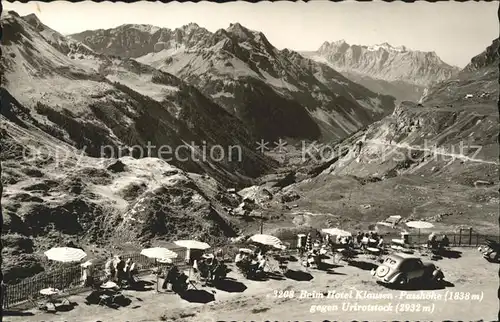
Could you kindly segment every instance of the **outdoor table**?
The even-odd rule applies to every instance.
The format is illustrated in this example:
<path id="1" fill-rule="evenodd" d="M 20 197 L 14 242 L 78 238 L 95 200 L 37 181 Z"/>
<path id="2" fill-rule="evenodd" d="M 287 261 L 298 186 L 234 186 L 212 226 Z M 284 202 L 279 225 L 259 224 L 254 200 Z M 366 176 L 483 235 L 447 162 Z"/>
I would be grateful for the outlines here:
<path id="1" fill-rule="evenodd" d="M 115 282 L 109 281 L 105 283 L 100 286 L 101 289 L 108 290 L 118 289 L 119 288 L 117 284 Z"/>
<path id="2" fill-rule="evenodd" d="M 403 245 L 405 244 L 403 239 L 392 239 L 391 242 L 398 245 Z"/>
<path id="3" fill-rule="evenodd" d="M 371 247 L 367 247 L 366 249 L 371 256 L 372 259 L 376 259 L 376 258 L 381 255 L 379 254 L 381 253 L 380 249 Z"/>
<path id="4" fill-rule="evenodd" d="M 57 289 L 49 287 L 50 288 L 46 288 L 39 291 L 40 294 L 45 297 L 46 301 L 46 302 L 43 306 L 48 310 L 50 310 L 49 306 L 52 306 L 55 311 L 56 309 L 56 302 L 54 298 L 54 296 L 60 294 L 60 291 Z"/>
<path id="5" fill-rule="evenodd" d="M 54 304 L 54 300 L 53 296 L 61 293 L 60 292 L 58 289 L 52 288 L 46 288 L 39 291 L 40 294 L 46 297 L 48 302 Z"/>

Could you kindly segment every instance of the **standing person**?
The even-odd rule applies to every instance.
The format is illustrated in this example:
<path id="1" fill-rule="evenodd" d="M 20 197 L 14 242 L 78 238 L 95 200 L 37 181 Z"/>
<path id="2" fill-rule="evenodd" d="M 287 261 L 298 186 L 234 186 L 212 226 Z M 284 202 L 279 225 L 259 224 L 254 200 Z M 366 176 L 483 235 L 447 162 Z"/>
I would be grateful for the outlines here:
<path id="1" fill-rule="evenodd" d="M 83 287 L 91 286 L 94 284 L 93 277 L 93 267 L 91 262 L 89 261 L 86 262 L 82 264 L 81 263 L 82 273 L 82 279 L 81 277 Z"/>
<path id="2" fill-rule="evenodd" d="M 1 295 L 2 307 L 2 311 L 8 309 L 8 301 L 7 290 L 7 286 L 2 279 L 1 284 Z"/>
<path id="3" fill-rule="evenodd" d="M 116 264 L 115 268 L 116 276 L 117 283 L 120 284 L 123 278 L 124 273 L 125 263 L 120 256 L 117 256 L 116 259 Z"/>
<path id="4" fill-rule="evenodd" d="M 110 281 L 114 279 L 115 273 L 115 267 L 112 259 L 110 258 L 105 264 L 105 275 L 107 280 Z"/>

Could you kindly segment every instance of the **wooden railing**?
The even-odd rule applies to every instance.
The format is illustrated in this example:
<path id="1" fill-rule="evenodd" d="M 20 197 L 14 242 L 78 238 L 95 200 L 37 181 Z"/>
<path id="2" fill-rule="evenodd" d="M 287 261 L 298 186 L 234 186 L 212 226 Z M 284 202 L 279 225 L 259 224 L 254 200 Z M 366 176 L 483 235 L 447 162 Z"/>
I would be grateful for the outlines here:
<path id="1" fill-rule="evenodd" d="M 75 294 L 85 289 L 82 286 L 82 271 L 80 265 L 73 265 L 57 270 L 47 271 L 16 284 L 7 285 L 2 295 L 2 306 L 4 309 L 26 301 L 31 298 L 37 298 L 40 290 L 45 288 L 52 287 L 59 289 L 68 294 Z M 464 231 L 452 234 L 447 234 L 450 241 L 450 246 L 459 247 L 475 247 L 485 244 L 486 240 L 490 239 L 500 242 L 500 236 L 496 235 L 486 235 L 475 233 L 471 230 Z M 126 259 L 130 257 L 136 264 L 140 273 L 144 273 L 156 266 L 156 261 L 139 254 L 135 253 L 122 256 Z M 233 260 L 238 248 L 244 246 L 243 244 L 237 245 L 231 244 L 220 247 L 223 257 L 227 260 Z M 178 249 L 173 249 L 178 255 L 174 262 L 181 268 L 188 266 L 185 261 L 186 251 L 183 247 Z M 98 262 L 93 265 L 94 278 L 104 280 L 104 262 Z M 415 244 L 426 244 L 428 237 L 426 234 L 410 234 L 410 243 Z M 386 244 L 390 244 L 391 239 L 401 238 L 400 234 L 388 234 L 382 235 Z M 289 249 L 295 249 L 297 245 L 297 239 L 282 241 L 288 245 Z"/>

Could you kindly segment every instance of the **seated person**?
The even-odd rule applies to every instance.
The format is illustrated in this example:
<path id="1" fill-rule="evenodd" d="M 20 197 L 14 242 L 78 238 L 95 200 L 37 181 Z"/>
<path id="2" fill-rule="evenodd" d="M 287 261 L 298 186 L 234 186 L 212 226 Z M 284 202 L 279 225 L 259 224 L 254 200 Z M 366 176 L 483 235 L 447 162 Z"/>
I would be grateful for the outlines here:
<path id="1" fill-rule="evenodd" d="M 217 261 L 215 265 L 214 271 L 213 274 L 214 279 L 218 280 L 220 279 L 224 279 L 227 275 L 227 268 L 225 264 L 221 261 Z"/>
<path id="2" fill-rule="evenodd" d="M 428 238 L 428 242 L 427 243 L 428 247 L 432 249 L 436 249 L 438 247 L 438 243 L 436 239 L 436 235 L 433 233 L 431 233 Z"/>
<path id="3" fill-rule="evenodd" d="M 236 266 L 239 267 L 243 267 L 247 261 L 247 257 L 245 253 L 243 251 L 239 251 L 239 252 L 236 256 L 234 261 Z"/>
<path id="4" fill-rule="evenodd" d="M 265 267 L 267 261 L 266 260 L 265 256 L 261 254 L 259 254 L 258 258 L 257 256 L 258 265 L 257 269 L 263 271 Z"/>
<path id="5" fill-rule="evenodd" d="M 306 264 L 307 267 L 310 267 L 314 265 L 315 264 L 315 260 L 313 255 L 311 254 L 310 253 L 307 257 Z"/>
<path id="6" fill-rule="evenodd" d="M 188 276 L 184 273 L 179 273 L 176 279 L 172 281 L 172 291 L 173 291 L 178 294 L 186 291 L 188 287 Z"/>
<path id="7" fill-rule="evenodd" d="M 383 248 L 384 246 L 384 241 L 382 237 L 379 238 L 381 239 L 379 239 L 377 244 L 377 248 Z"/>
<path id="8" fill-rule="evenodd" d="M 213 272 L 216 265 L 216 261 L 214 255 L 213 254 L 209 254 L 209 255 L 203 255 L 205 267 L 205 277 L 210 280 L 214 279 L 213 278 Z"/>
<path id="9" fill-rule="evenodd" d="M 362 238 L 361 243 L 361 247 L 362 249 L 366 249 L 368 246 L 369 242 L 369 238 L 366 236 Z"/>
<path id="10" fill-rule="evenodd" d="M 347 243 L 347 247 L 350 248 L 354 248 L 354 240 L 351 235 L 350 237 L 348 237 Z"/>
<path id="11" fill-rule="evenodd" d="M 172 283 L 179 277 L 180 273 L 177 266 L 176 265 L 172 265 L 169 267 L 167 266 L 165 274 L 165 280 L 171 283 Z"/>
<path id="12" fill-rule="evenodd" d="M 361 242 L 363 238 L 363 234 L 360 232 L 358 232 L 356 236 L 356 243 L 359 245 L 361 245 Z"/>
<path id="13" fill-rule="evenodd" d="M 129 283 L 135 283 L 136 281 L 135 276 L 138 272 L 137 270 L 136 263 L 135 262 L 131 262 L 129 269 L 128 275 Z"/>
<path id="14" fill-rule="evenodd" d="M 449 247 L 450 243 L 449 239 L 448 239 L 447 235 L 443 235 L 443 237 L 441 241 L 441 247 Z"/>

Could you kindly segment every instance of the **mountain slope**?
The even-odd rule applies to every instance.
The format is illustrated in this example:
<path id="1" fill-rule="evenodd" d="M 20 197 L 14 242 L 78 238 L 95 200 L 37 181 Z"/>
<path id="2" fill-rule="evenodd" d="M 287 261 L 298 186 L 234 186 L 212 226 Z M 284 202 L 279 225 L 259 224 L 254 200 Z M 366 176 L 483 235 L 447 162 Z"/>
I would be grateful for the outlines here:
<path id="1" fill-rule="evenodd" d="M 324 173 L 389 176 L 407 173 L 430 175 L 471 185 L 477 180 L 498 182 L 498 142 L 499 124 L 497 102 L 499 93 L 498 84 L 499 72 L 498 39 L 485 52 L 473 58 L 470 64 L 454 78 L 440 83 L 430 88 L 421 105 L 409 102 L 401 103 L 391 115 L 372 125 L 343 142 L 344 146 L 352 147 L 348 153 L 333 162 Z"/>
<path id="2" fill-rule="evenodd" d="M 424 89 L 435 83 L 448 79 L 458 72 L 458 68 L 445 63 L 433 52 L 412 51 L 403 46 L 399 47 L 393 47 L 386 43 L 374 46 L 368 46 L 350 45 L 343 40 L 331 43 L 325 42 L 316 52 L 303 52 L 302 54 L 315 60 L 329 64 L 333 68 L 341 72 L 347 77 L 359 83 L 376 92 L 381 92 L 389 94 L 401 100 L 417 101 L 422 94 Z"/>
<path id="3" fill-rule="evenodd" d="M 281 137 L 315 139 L 320 138 L 341 138 L 393 111 L 393 100 L 389 97 L 375 94 L 363 87 L 350 81 L 324 64 L 318 64 L 289 50 L 280 51 L 273 47 L 262 33 L 249 30 L 237 23 L 213 33 L 192 24 L 173 30 L 148 26 L 126 25 L 110 30 L 88 31 L 71 36 L 97 51 L 109 54 L 121 54 L 175 75 L 196 87 L 242 121 L 252 132 L 266 140 L 276 140 Z M 139 43 L 145 43 L 141 49 Z"/>
<path id="4" fill-rule="evenodd" d="M 499 126 L 498 103 L 499 91 L 498 82 L 499 76 L 498 39 L 486 51 L 472 59 L 471 64 L 452 79 L 442 82 L 429 89 L 421 104 L 406 102 L 399 104 L 394 113 L 358 132 L 337 144 L 308 146 L 306 153 L 307 162 L 290 173 L 291 178 L 280 192 L 284 195 L 297 195 L 299 199 L 293 201 L 294 207 L 273 222 L 266 223 L 266 227 L 298 229 L 302 224 L 320 229 L 326 226 L 341 227 L 348 230 L 379 230 L 381 234 L 407 229 L 403 222 L 414 220 L 432 221 L 436 233 L 457 233 L 462 229 L 493 235 L 498 234 L 499 168 L 499 148 L 498 144 Z M 402 223 L 394 229 L 374 224 L 392 215 L 402 216 Z M 277 213 L 284 213 L 278 203 L 273 210 Z"/>
<path id="5" fill-rule="evenodd" d="M 15 11 L 2 15 L 2 56 L 0 63 L 2 81 L 0 127 L 2 172 L 3 246 L 2 250 L 4 279 L 10 282 L 41 272 L 50 265 L 42 260 L 44 251 L 51 247 L 74 243 L 85 248 L 90 258 L 106 256 L 95 252 L 117 248 L 126 253 L 125 247 L 139 247 L 155 241 L 191 237 L 219 243 L 236 235 L 242 222 L 228 215 L 227 208 L 239 202 L 226 192 L 228 187 L 247 185 L 256 177 L 274 168 L 276 163 L 254 150 L 255 139 L 239 120 L 196 89 L 174 76 L 128 59 L 119 59 L 96 53 L 85 45 L 63 36 L 41 23 L 35 15 L 20 17 Z"/>
<path id="6" fill-rule="evenodd" d="M 151 149 L 152 156 L 157 156 L 162 145 L 173 163 L 188 171 L 208 172 L 222 180 L 238 181 L 245 176 L 255 177 L 270 167 L 270 162 L 255 152 L 253 144 L 256 140 L 245 129 L 241 122 L 195 89 L 173 76 L 133 61 L 111 58 L 94 52 L 87 47 L 73 40 L 66 38 L 40 23 L 36 17 L 30 16 L 24 19 L 11 15 L 4 18 L 4 55 L 2 61 L 4 72 L 4 96 L 14 97 L 36 124 L 57 134 L 59 138 L 81 149 L 93 156 L 101 156 L 104 148 L 115 153 L 132 150 L 135 145 L 146 147 L 148 143 L 156 147 Z M 209 151 L 214 145 L 223 147 L 226 157 L 219 160 L 195 160 L 199 151 L 190 152 L 193 144 L 201 146 L 204 141 Z M 229 159 L 228 149 L 234 145 L 241 148 L 241 161 Z"/>

